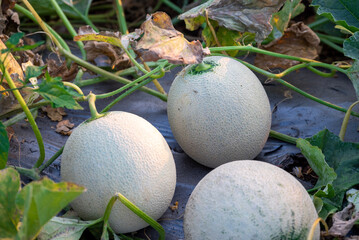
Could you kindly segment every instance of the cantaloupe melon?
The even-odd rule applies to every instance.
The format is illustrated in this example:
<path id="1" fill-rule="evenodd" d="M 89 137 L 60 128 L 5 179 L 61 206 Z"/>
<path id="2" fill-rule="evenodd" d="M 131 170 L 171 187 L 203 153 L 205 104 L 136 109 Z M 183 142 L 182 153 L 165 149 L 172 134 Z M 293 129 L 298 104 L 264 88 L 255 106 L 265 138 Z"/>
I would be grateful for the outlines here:
<path id="1" fill-rule="evenodd" d="M 164 138 L 156 128 L 143 118 L 127 112 L 110 112 L 105 116 L 89 122 L 84 122 L 75 129 L 67 141 L 64 150 L 61 161 L 61 172 L 62 180 L 72 182 L 86 187 L 87 191 L 70 204 L 76 212 L 85 220 L 96 219 L 102 217 L 108 202 L 117 192 L 121 193 L 151 217 L 157 219 L 164 213 L 169 206 L 174 193 L 176 182 L 176 171 L 173 156 Z M 136 231 L 149 225 L 128 209 L 117 200 L 112 210 L 109 221 L 111 227 L 118 233 L 123 233 Z"/>
<path id="2" fill-rule="evenodd" d="M 309 195 L 301 184 L 291 175 L 280 168 L 268 163 L 252 160 L 241 160 L 224 164 L 213 170 L 200 181 L 192 193 L 185 208 L 184 223 L 185 240 L 215 240 L 219 239 L 224 240 L 275 240 L 280 239 L 301 240 L 306 239 L 313 223 L 318 217 L 316 210 Z M 313 240 L 319 239 L 319 226 L 317 227 Z"/>
<path id="3" fill-rule="evenodd" d="M 178 74 L 171 86 L 168 96 L 168 107 L 167 107 L 169 123 L 175 138 L 184 151 L 192 158 L 203 165 L 213 168 L 230 161 L 255 158 L 260 152 L 264 146 L 269 134 L 271 123 L 271 111 L 269 101 L 265 91 L 261 83 L 253 72 L 241 63 L 228 57 L 213 56 L 204 58 L 203 62 L 209 64 L 212 68 L 202 71 L 196 70 L 197 65 L 190 65 Z"/>

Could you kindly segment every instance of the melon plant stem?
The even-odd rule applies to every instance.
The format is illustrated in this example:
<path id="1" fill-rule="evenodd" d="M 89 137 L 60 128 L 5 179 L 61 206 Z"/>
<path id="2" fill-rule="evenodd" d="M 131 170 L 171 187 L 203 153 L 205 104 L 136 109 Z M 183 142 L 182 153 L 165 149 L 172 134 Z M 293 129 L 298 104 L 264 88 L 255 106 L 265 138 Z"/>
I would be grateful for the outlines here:
<path id="1" fill-rule="evenodd" d="M 21 6 L 17 4 L 15 4 L 14 10 L 23 14 L 34 22 L 38 24 L 39 24 L 38 20 L 33 16 L 33 14 Z M 45 23 L 45 24 L 51 33 L 58 41 L 60 43 L 62 48 L 63 48 L 69 52 L 71 52 L 69 47 L 66 42 L 62 39 L 60 35 L 49 26 Z"/>
<path id="2" fill-rule="evenodd" d="M 60 148 L 47 162 L 38 168 L 38 172 L 40 173 L 45 169 L 51 165 L 63 152 L 64 148 L 64 146 Z"/>
<path id="3" fill-rule="evenodd" d="M 128 34 L 128 30 L 126 21 L 122 4 L 122 0 L 115 0 L 116 4 L 116 11 L 118 23 L 120 30 L 122 34 Z"/>
<path id="4" fill-rule="evenodd" d="M 350 113 L 353 107 L 359 103 L 359 101 L 357 101 L 353 103 L 348 109 L 347 113 L 346 113 L 342 123 L 341 128 L 339 135 L 340 140 L 343 141 L 344 141 L 344 139 L 348 123 L 350 116 L 349 112 Z"/>
<path id="5" fill-rule="evenodd" d="M 124 84 L 130 83 L 131 81 L 124 78 L 118 76 L 112 73 L 106 71 L 96 66 L 89 63 L 65 50 L 61 45 L 58 40 L 54 37 L 40 17 L 28 1 L 29 0 L 23 0 L 24 4 L 27 6 L 30 11 L 34 16 L 41 27 L 46 33 L 50 35 L 53 40 L 58 48 L 59 52 L 67 58 L 70 59 L 80 65 L 96 73 L 117 81 L 118 81 Z M 145 92 L 157 97 L 164 101 L 168 100 L 166 95 L 152 89 L 145 87 L 143 87 L 139 89 Z M 150 77 L 156 78 L 156 76 L 152 76 Z M 131 54 L 129 54 L 130 58 Z M 145 72 L 147 73 L 146 69 Z M 127 49 L 126 50 L 128 53 Z"/>
<path id="6" fill-rule="evenodd" d="M 270 132 L 269 136 L 273 138 L 277 138 L 276 139 L 284 141 L 295 145 L 297 140 L 297 138 L 293 137 L 290 136 L 273 130 L 270 130 Z"/>
<path id="7" fill-rule="evenodd" d="M 117 94 L 126 89 L 132 86 L 149 77 L 155 73 L 159 71 L 161 71 L 161 75 L 164 75 L 165 73 L 163 69 L 164 65 L 168 64 L 165 61 L 164 63 L 153 70 L 131 82 L 120 88 L 111 92 L 103 94 L 96 95 L 96 99 L 101 99 L 105 98 L 110 97 Z"/>
<path id="8" fill-rule="evenodd" d="M 92 93 L 89 93 L 88 98 L 87 96 L 88 100 L 89 106 L 91 114 L 91 116 L 90 120 L 94 120 L 103 116 L 105 115 L 103 114 L 99 114 L 96 108 L 95 102 L 96 100 L 96 95 Z"/>
<path id="9" fill-rule="evenodd" d="M 227 51 L 234 50 L 245 51 L 268 55 L 275 57 L 283 58 L 297 61 L 301 62 L 314 63 L 312 66 L 322 67 L 338 71 L 346 74 L 347 72 L 343 69 L 339 67 L 333 65 L 320 62 L 311 59 L 292 56 L 274 52 L 269 51 L 261 49 L 251 46 L 229 46 L 225 47 L 215 47 L 209 48 L 210 51 L 214 53 L 215 52 Z"/>
<path id="10" fill-rule="evenodd" d="M 252 70 L 264 75 L 270 78 L 274 78 L 274 80 L 285 86 L 302 95 L 308 98 L 321 104 L 342 112 L 347 112 L 348 110 L 339 106 L 333 104 L 316 97 L 302 90 L 283 80 L 278 78 L 276 74 L 273 74 L 264 70 L 244 61 L 238 59 L 234 59 L 245 65 Z M 359 117 L 359 114 L 351 111 L 351 115 L 358 117 Z M 316 63 L 309 63 L 312 64 L 316 65 Z"/>
<path id="11" fill-rule="evenodd" d="M 164 240 L 165 238 L 165 232 L 163 228 L 158 222 L 153 219 L 134 204 L 123 195 L 121 193 L 117 193 L 116 195 L 111 198 L 107 206 L 103 217 L 104 223 L 104 227 L 103 231 L 108 231 L 105 228 L 105 224 L 107 229 L 108 222 L 109 217 L 113 206 L 115 204 L 116 200 L 118 200 L 134 213 L 146 222 L 156 230 L 159 234 L 159 240 Z"/>
<path id="12" fill-rule="evenodd" d="M 33 167 L 34 168 L 38 168 L 43 162 L 45 158 L 45 150 L 43 140 L 41 134 L 32 114 L 25 101 L 18 90 L 13 90 L 15 91 L 12 91 L 15 97 L 19 103 L 25 114 L 31 126 L 36 138 L 38 144 L 40 155 L 37 161 Z M 11 78 L 6 68 L 4 68 L 3 73 L 6 80 L 10 88 L 16 88 L 15 84 Z"/>
<path id="13" fill-rule="evenodd" d="M 67 29 L 71 35 L 73 37 L 77 36 L 77 34 L 75 30 L 62 10 L 59 6 L 56 0 L 50 0 L 50 2 L 53 7 L 60 18 Z M 86 52 L 84 48 L 84 44 L 81 42 L 77 42 L 77 44 L 81 52 L 82 56 L 83 59 L 86 60 Z"/>

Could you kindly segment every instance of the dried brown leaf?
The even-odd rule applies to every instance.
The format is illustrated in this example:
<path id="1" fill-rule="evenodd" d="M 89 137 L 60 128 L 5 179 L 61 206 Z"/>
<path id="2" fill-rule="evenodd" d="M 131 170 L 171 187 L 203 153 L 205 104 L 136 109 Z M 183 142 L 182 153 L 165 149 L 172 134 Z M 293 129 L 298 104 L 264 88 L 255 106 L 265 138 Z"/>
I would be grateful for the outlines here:
<path id="1" fill-rule="evenodd" d="M 63 135 L 70 135 L 72 133 L 71 129 L 76 125 L 72 123 L 68 120 L 65 120 L 61 121 L 57 124 L 55 132 L 59 133 Z"/>
<path id="2" fill-rule="evenodd" d="M 47 107 L 42 107 L 42 111 L 47 113 L 47 116 L 53 121 L 57 121 L 59 122 L 63 120 L 63 116 L 65 116 L 67 115 L 64 109 L 62 108 L 53 108 L 50 106 L 45 106 Z"/>
<path id="3" fill-rule="evenodd" d="M 165 59 L 174 64 L 193 64 L 202 62 L 203 56 L 209 54 L 208 49 L 203 49 L 201 44 L 198 40 L 196 41 L 189 42 L 184 38 L 183 34 L 174 28 L 171 22 L 171 18 L 164 12 L 158 12 L 147 16 L 147 20 L 140 26 L 144 34 L 135 47 L 135 49 L 145 61 L 156 61 L 160 59 Z"/>
<path id="4" fill-rule="evenodd" d="M 283 36 L 279 39 L 270 43 L 270 44 L 260 47 L 263 49 L 274 52 L 304 58 L 310 59 L 314 59 L 318 57 L 320 50 L 319 46 L 320 40 L 316 34 L 307 26 L 303 22 L 298 22 L 298 23 L 291 25 L 291 27 L 286 30 Z M 257 54 L 255 61 L 255 65 L 263 69 L 280 68 L 286 69 L 299 63 L 298 61 L 275 57 L 267 55 L 261 54 Z"/>
<path id="5" fill-rule="evenodd" d="M 86 50 L 87 54 L 87 60 L 95 64 L 95 59 L 101 56 L 106 56 L 110 59 L 109 64 L 114 68 L 118 70 L 124 69 L 130 67 L 132 64 L 127 55 L 122 49 L 111 44 L 106 42 L 100 41 L 85 41 L 84 49 Z M 78 35 L 74 40 L 78 41 L 82 36 L 88 35 L 105 36 L 114 37 L 120 39 L 124 47 L 128 48 L 129 44 L 129 38 L 132 38 L 127 35 L 122 36 L 119 32 L 102 31 L 98 34 L 89 26 L 84 26 L 79 28 Z"/>
<path id="6" fill-rule="evenodd" d="M 250 1 L 246 0 L 209 0 L 201 5 L 186 12 L 180 15 L 178 18 L 187 21 L 191 19 L 197 18 L 200 16 L 205 16 L 206 10 L 209 18 L 218 22 L 219 25 L 235 31 L 256 33 L 255 41 L 260 42 L 270 34 L 272 28 L 270 21 L 272 14 L 278 11 L 285 1 L 286 0 L 254 0 Z"/>
<path id="7" fill-rule="evenodd" d="M 47 70 L 49 73 L 51 77 L 61 77 L 63 81 L 70 81 L 74 80 L 77 74 L 78 70 L 77 64 L 73 63 L 71 64 L 70 68 L 67 68 L 67 65 L 65 61 L 60 65 L 58 65 L 56 61 L 53 59 L 48 59 L 46 64 L 47 66 Z"/>
<path id="8" fill-rule="evenodd" d="M 355 210 L 355 208 L 354 204 L 350 203 L 349 203 L 347 207 L 346 207 L 341 211 L 334 214 L 332 218 L 333 222 L 332 226 L 329 230 L 329 234 L 334 237 L 343 237 L 347 235 L 348 233 L 352 228 L 357 220 L 359 220 L 359 212 L 358 212 L 354 214 Z"/>

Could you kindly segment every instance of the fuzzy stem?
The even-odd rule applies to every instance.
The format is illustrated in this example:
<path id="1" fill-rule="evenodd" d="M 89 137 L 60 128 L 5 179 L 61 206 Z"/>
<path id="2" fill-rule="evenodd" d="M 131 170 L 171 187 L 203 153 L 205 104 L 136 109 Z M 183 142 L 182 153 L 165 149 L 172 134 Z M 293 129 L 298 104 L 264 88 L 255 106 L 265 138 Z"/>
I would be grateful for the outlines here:
<path id="1" fill-rule="evenodd" d="M 23 112 L 21 113 L 20 113 L 12 118 L 8 120 L 3 122 L 3 125 L 6 127 L 8 127 L 26 118 L 26 114 Z M 38 109 L 36 108 L 30 110 L 33 115 L 35 114 Z"/>
<path id="2" fill-rule="evenodd" d="M 120 30 L 123 35 L 128 34 L 128 30 L 126 21 L 122 4 L 122 0 L 115 0 L 116 4 L 116 11 L 118 23 Z"/>
<path id="3" fill-rule="evenodd" d="M 329 35 L 323 34 L 317 32 L 315 33 L 319 36 L 317 37 L 324 38 L 325 38 L 335 43 L 339 44 L 343 44 L 343 43 L 345 40 L 345 38 L 338 37 Z"/>
<path id="4" fill-rule="evenodd" d="M 159 66 L 150 72 L 135 80 L 130 83 L 129 83 L 122 87 L 111 92 L 103 94 L 100 94 L 96 96 L 96 99 L 101 99 L 110 97 L 119 93 L 134 85 L 143 80 L 149 77 L 154 73 L 161 70 L 161 71 L 164 75 L 164 69 L 163 71 L 162 66 Z M 163 65 L 165 65 L 164 63 Z"/>
<path id="5" fill-rule="evenodd" d="M 314 73 L 320 76 L 325 77 L 333 77 L 335 74 L 336 72 L 337 71 L 332 69 L 331 72 L 323 72 L 311 66 L 307 66 L 307 70 L 308 69 Z"/>
<path id="6" fill-rule="evenodd" d="M 111 108 L 117 103 L 127 96 L 129 95 L 141 87 L 147 84 L 152 81 L 154 80 L 150 78 L 146 80 L 133 87 L 124 93 L 122 94 L 109 104 L 100 112 L 102 113 L 106 112 Z"/>
<path id="7" fill-rule="evenodd" d="M 309 24 L 308 23 L 308 27 L 313 28 L 321 25 L 325 23 L 330 21 L 328 18 L 324 17 L 323 18 L 316 20 L 316 21 Z"/>
<path id="8" fill-rule="evenodd" d="M 339 135 L 340 140 L 343 141 L 344 141 L 344 139 L 347 127 L 352 109 L 355 105 L 359 103 L 359 101 L 354 102 L 350 107 L 349 107 L 347 112 L 346 113 L 342 123 L 341 128 Z"/>
<path id="9" fill-rule="evenodd" d="M 99 32 L 98 28 L 93 24 L 89 17 L 85 16 L 75 7 L 73 9 L 82 20 L 88 25 L 96 32 Z"/>
<path id="10" fill-rule="evenodd" d="M 179 7 L 173 3 L 169 0 L 163 0 L 163 3 L 169 7 L 173 10 L 180 14 L 183 13 L 183 10 Z"/>
<path id="11" fill-rule="evenodd" d="M 38 169 L 39 173 L 40 173 L 45 169 L 51 165 L 63 152 L 64 148 L 64 146 L 58 150 L 45 164 L 41 165 Z"/>
<path id="12" fill-rule="evenodd" d="M 131 81 L 106 71 L 83 60 L 66 51 L 62 51 L 62 54 L 82 66 L 98 74 L 111 79 L 115 80 L 124 84 L 132 83 L 131 82 Z M 167 96 L 152 89 L 146 87 L 142 87 L 140 90 L 157 97 L 164 101 L 168 100 L 167 99 Z"/>
<path id="13" fill-rule="evenodd" d="M 67 29 L 71 35 L 73 37 L 77 36 L 77 33 L 62 10 L 56 1 L 57 0 L 50 0 L 50 2 L 52 6 L 55 10 L 58 15 Z M 86 59 L 86 51 L 85 51 L 83 42 L 77 42 L 77 44 L 81 52 L 83 60 L 84 59 Z"/>
<path id="14" fill-rule="evenodd" d="M 96 99 L 96 95 L 92 93 L 89 93 L 88 98 L 87 96 L 88 101 L 91 114 L 91 118 L 89 119 L 94 120 L 104 116 L 104 114 L 97 113 L 99 112 L 97 111 L 95 103 Z"/>
<path id="15" fill-rule="evenodd" d="M 313 240 L 314 234 L 314 232 L 316 228 L 320 221 L 324 226 L 327 234 L 328 234 L 328 226 L 325 221 L 321 218 L 317 218 L 313 224 L 312 224 L 311 228 L 307 237 L 307 240 Z"/>
<path id="16" fill-rule="evenodd" d="M 64 86 L 67 86 L 72 88 L 77 91 L 80 95 L 84 96 L 84 94 L 82 90 L 75 84 L 70 82 L 63 82 Z"/>
<path id="17" fill-rule="evenodd" d="M 161 85 L 156 78 L 155 80 L 154 78 L 153 82 L 157 90 L 163 94 L 167 95 L 165 91 Z M 150 68 L 143 59 L 141 56 L 140 59 L 141 60 L 143 64 L 145 69 L 149 72 L 152 70 Z"/>
<path id="18" fill-rule="evenodd" d="M 117 193 L 117 199 L 128 208 L 138 216 L 153 227 L 159 234 L 159 240 L 164 240 L 165 238 L 165 232 L 163 228 L 160 224 L 145 213 L 129 200 L 124 196 L 120 193 Z"/>
<path id="19" fill-rule="evenodd" d="M 343 48 L 339 46 L 331 41 L 325 38 L 321 37 L 320 38 L 321 42 L 322 42 L 332 48 L 336 50 L 341 53 L 345 53 L 344 52 Z"/>
<path id="20" fill-rule="evenodd" d="M 277 138 L 276 139 L 284 141 L 295 145 L 297 140 L 297 138 L 293 137 L 290 136 L 273 130 L 270 130 L 270 132 L 269 136 L 273 138 Z"/>
<path id="21" fill-rule="evenodd" d="M 50 31 L 46 24 L 42 21 L 41 17 L 38 15 L 36 11 L 28 1 L 29 0 L 23 0 L 23 2 L 35 18 L 37 22 L 44 31 L 48 34 L 51 39 L 56 45 L 58 48 L 62 48 L 62 46 L 58 40 L 54 36 Z"/>
<path id="22" fill-rule="evenodd" d="M 32 128 L 38 143 L 39 151 L 40 151 L 40 155 L 37 161 L 33 167 L 34 168 L 38 168 L 43 162 L 45 158 L 45 150 L 43 140 L 41 134 L 37 125 L 32 115 L 32 114 L 25 101 L 18 90 L 14 90 L 13 93 L 15 97 L 19 103 L 25 114 Z M 15 84 L 11 78 L 6 68 L 3 73 L 6 80 L 10 88 L 16 88 Z"/>
<path id="23" fill-rule="evenodd" d="M 28 11 L 28 10 L 17 4 L 15 4 L 14 10 L 23 14 L 28 18 L 32 20 L 34 22 L 38 24 L 39 24 L 38 20 L 33 16 L 31 12 Z M 54 37 L 55 38 L 56 38 L 63 48 L 69 52 L 71 52 L 69 47 L 66 42 L 62 39 L 60 35 L 49 26 L 45 23 L 46 26 L 51 33 Z"/>
<path id="24" fill-rule="evenodd" d="M 251 64 L 241 60 L 237 59 L 236 60 L 242 63 L 246 66 L 252 70 L 264 75 L 270 78 L 274 78 L 274 80 L 285 86 L 302 95 L 308 98 L 321 104 L 337 110 L 340 111 L 345 112 L 349 111 L 346 109 L 328 102 L 314 96 L 300 89 L 285 81 L 281 79 L 276 79 L 277 75 L 268 72 Z M 351 112 L 351 115 L 358 117 L 359 117 L 359 113 Z M 316 65 L 319 63 L 310 63 L 310 65 Z M 336 68 L 338 67 L 333 66 Z"/>
<path id="25" fill-rule="evenodd" d="M 14 166 L 9 166 L 12 167 L 18 171 L 22 176 L 24 176 L 28 177 L 33 180 L 39 180 L 41 178 L 39 174 L 38 174 L 34 168 L 30 169 Z"/>

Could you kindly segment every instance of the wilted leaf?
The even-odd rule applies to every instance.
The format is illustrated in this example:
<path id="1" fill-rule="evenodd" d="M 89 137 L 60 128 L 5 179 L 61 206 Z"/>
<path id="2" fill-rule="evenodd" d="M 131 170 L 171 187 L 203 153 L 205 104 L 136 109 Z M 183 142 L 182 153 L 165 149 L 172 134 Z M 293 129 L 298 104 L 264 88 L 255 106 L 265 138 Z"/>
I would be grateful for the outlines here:
<path id="1" fill-rule="evenodd" d="M 23 213 L 21 226 L 19 229 L 18 236 L 22 239 L 31 239 L 37 236 L 42 227 L 54 216 L 84 191 L 84 188 L 74 184 L 65 182 L 55 183 L 46 177 L 40 181 L 35 181 L 26 185 L 16 197 L 16 203 Z"/>
<path id="2" fill-rule="evenodd" d="M 328 198 L 333 205 L 337 207 L 341 206 L 343 201 L 344 195 L 346 191 L 359 183 L 359 143 L 345 142 L 341 141 L 338 136 L 337 136 L 326 129 L 311 137 L 306 139 L 313 146 L 320 148 L 325 157 L 325 160 L 329 167 L 333 168 L 336 174 L 337 174 L 337 178 L 333 181 L 332 185 L 336 195 L 332 198 Z M 313 161 L 313 160 L 309 155 L 308 162 Z"/>
<path id="3" fill-rule="evenodd" d="M 15 202 L 16 196 L 20 188 L 20 177 L 18 173 L 14 168 L 8 168 L 0 171 L 0 230 L 0 239 L 15 239 L 17 232 L 17 226 L 20 220 L 20 216 L 16 208 Z"/>
<path id="4" fill-rule="evenodd" d="M 272 32 L 270 34 L 267 39 L 269 43 L 270 42 L 281 37 L 287 28 L 289 24 L 290 19 L 294 18 L 295 17 L 304 11 L 305 7 L 301 2 L 301 0 L 286 0 L 286 1 L 281 10 L 276 13 L 273 14 L 271 19 L 270 22 L 273 28 Z"/>
<path id="5" fill-rule="evenodd" d="M 351 67 L 347 70 L 347 74 L 350 80 L 351 80 L 356 93 L 357 99 L 359 99 L 359 60 L 355 60 Z"/>
<path id="6" fill-rule="evenodd" d="M 297 146 L 301 151 L 305 158 L 307 159 L 309 164 L 313 170 L 318 176 L 319 177 L 317 182 L 314 188 L 318 189 L 332 183 L 337 177 L 337 175 L 331 167 L 326 163 L 325 158 L 320 148 L 311 145 L 307 140 L 298 138 L 297 142 Z"/>
<path id="7" fill-rule="evenodd" d="M 9 145 L 9 141 L 6 129 L 2 122 L 0 120 L 0 169 L 1 169 L 5 168 L 7 161 L 8 157 Z M 1 217 L 1 213 L 0 215 Z"/>
<path id="8" fill-rule="evenodd" d="M 68 120 L 65 120 L 61 121 L 57 124 L 55 132 L 59 133 L 63 135 L 69 135 L 73 132 L 71 130 L 74 126 L 75 125 Z"/>
<path id="9" fill-rule="evenodd" d="M 165 59 L 174 64 L 193 64 L 202 62 L 204 55 L 209 54 L 208 50 L 202 48 L 201 42 L 197 41 L 188 42 L 184 37 L 183 34 L 174 28 L 171 22 L 171 18 L 164 12 L 157 12 L 152 15 L 147 17 L 147 20 L 141 25 L 141 29 L 144 33 L 142 37 L 138 42 L 135 49 L 145 61 L 156 61 L 160 59 Z"/>
<path id="10" fill-rule="evenodd" d="M 1 4 L 0 19 L 0 34 L 4 34 L 8 35 L 11 33 L 20 31 L 19 30 L 19 25 L 20 23 L 19 18 L 17 13 L 12 11 L 11 9 L 14 8 L 15 4 L 16 4 L 16 0 L 2 0 Z"/>
<path id="11" fill-rule="evenodd" d="M 74 80 L 78 72 L 78 66 L 76 63 L 72 63 L 70 67 L 70 70 L 67 66 L 67 65 L 66 61 L 62 62 L 62 64 L 61 65 L 57 65 L 57 62 L 53 59 L 48 59 L 46 63 L 47 67 L 47 71 L 48 71 L 51 77 L 61 77 L 62 81 L 70 81 Z"/>
<path id="12" fill-rule="evenodd" d="M 286 0 L 255 0 L 251 1 L 241 0 L 210 0 L 205 3 L 182 14 L 178 18 L 183 20 L 197 18 L 200 16 L 205 16 L 206 10 L 209 18 L 218 22 L 220 26 L 233 30 L 241 32 L 249 32 L 256 33 L 256 41 L 260 42 L 270 34 L 272 27 L 269 21 L 273 13 L 277 12 Z"/>
<path id="13" fill-rule="evenodd" d="M 294 24 L 284 32 L 284 35 L 280 39 L 276 40 L 265 46 L 261 48 L 270 51 L 284 54 L 299 57 L 310 59 L 314 59 L 318 57 L 319 51 L 319 46 L 320 40 L 316 34 L 307 26 L 303 22 L 299 22 Z M 264 69 L 271 68 L 281 68 L 285 69 L 290 67 L 299 63 L 298 61 L 275 57 L 267 55 L 261 54 L 257 54 L 255 61 L 255 65 L 259 67 Z"/>
<path id="14" fill-rule="evenodd" d="M 357 32 L 355 32 L 354 35 L 353 35 L 344 41 L 343 45 L 344 55 L 353 59 L 358 60 L 359 60 L 359 31 Z"/>
<path id="15" fill-rule="evenodd" d="M 72 16 L 79 16 L 80 14 L 84 16 L 87 16 L 92 0 L 75 0 L 77 1 L 71 0 L 56 0 L 56 1 L 60 7 L 67 15 Z M 29 0 L 29 1 L 32 5 L 39 13 L 42 12 L 46 12 L 47 14 L 51 13 L 55 13 L 55 11 L 51 4 L 50 4 L 48 0 Z"/>
<path id="16" fill-rule="evenodd" d="M 73 91 L 68 90 L 64 85 L 60 78 L 52 78 L 46 71 L 45 75 L 45 79 L 38 85 L 38 89 L 33 90 L 38 93 L 45 99 L 51 101 L 51 105 L 55 108 L 60 107 L 65 107 L 69 109 L 82 109 L 82 108 L 76 101 L 73 97 L 77 97 L 79 95 L 75 95 Z"/>
<path id="17" fill-rule="evenodd" d="M 348 29 L 353 32 L 358 31 L 359 29 L 359 5 L 357 1 L 349 0 L 340 0 L 342 1 L 334 0 L 312 0 L 312 6 L 316 6 L 318 15 L 323 15 L 327 17 L 336 23 Z"/>
<path id="18" fill-rule="evenodd" d="M 359 212 L 355 214 L 355 208 L 353 204 L 349 203 L 343 210 L 334 214 L 332 218 L 333 222 L 332 226 L 329 230 L 329 234 L 334 237 L 343 237 L 347 235 L 354 225 L 357 220 L 359 220 Z"/>
<path id="19" fill-rule="evenodd" d="M 37 238 L 39 240 L 76 240 L 80 239 L 81 236 L 85 229 L 89 226 L 93 224 L 96 220 L 92 221 L 82 221 L 77 219 L 73 219 L 58 217 L 53 217 L 43 228 Z"/>
<path id="20" fill-rule="evenodd" d="M 254 40 L 255 34 L 253 33 L 248 33 L 250 32 L 242 33 L 234 30 L 226 29 L 228 28 L 218 26 L 218 23 L 212 20 L 210 20 L 211 24 L 215 31 L 216 36 L 219 42 L 220 46 L 235 46 L 246 45 L 252 43 Z M 203 29 L 202 34 L 204 41 L 205 39 L 206 45 L 207 47 L 218 46 L 210 29 L 208 25 Z M 239 50 L 235 50 L 233 51 L 227 51 L 228 54 L 233 57 L 237 55 L 238 51 Z"/>
<path id="21" fill-rule="evenodd" d="M 100 56 L 107 56 L 110 60 L 110 65 L 117 70 L 125 69 L 132 65 L 132 64 L 124 50 L 120 46 L 120 44 L 127 49 L 129 45 L 129 43 L 134 37 L 138 38 L 139 36 L 135 32 L 127 35 L 122 35 L 118 32 L 101 32 L 97 34 L 93 29 L 88 26 L 80 27 L 78 35 L 73 39 L 76 41 L 86 41 L 85 45 L 84 47 L 87 53 L 87 60 L 94 63 L 96 58 Z"/>

